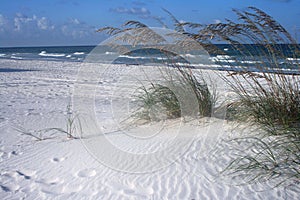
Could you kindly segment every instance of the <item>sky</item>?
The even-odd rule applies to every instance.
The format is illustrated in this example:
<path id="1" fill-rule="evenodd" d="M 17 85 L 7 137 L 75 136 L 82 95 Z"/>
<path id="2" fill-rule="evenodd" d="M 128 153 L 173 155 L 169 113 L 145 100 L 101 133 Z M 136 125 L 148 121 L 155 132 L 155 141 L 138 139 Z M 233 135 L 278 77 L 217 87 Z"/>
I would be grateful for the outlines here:
<path id="1" fill-rule="evenodd" d="M 97 33 L 96 29 L 106 26 L 119 26 L 128 20 L 138 20 L 150 26 L 155 27 L 161 26 L 156 19 L 158 18 L 163 20 L 167 23 L 171 23 L 171 19 L 162 8 L 169 10 L 178 20 L 209 24 L 208 23 L 224 22 L 224 19 L 235 19 L 232 9 L 244 10 L 249 6 L 254 6 L 264 11 L 270 15 L 281 24 L 300 41 L 300 0 L 83 0 L 0 0 L 0 47 L 41 46 L 87 45 L 96 45 L 108 37 L 103 33 Z"/>

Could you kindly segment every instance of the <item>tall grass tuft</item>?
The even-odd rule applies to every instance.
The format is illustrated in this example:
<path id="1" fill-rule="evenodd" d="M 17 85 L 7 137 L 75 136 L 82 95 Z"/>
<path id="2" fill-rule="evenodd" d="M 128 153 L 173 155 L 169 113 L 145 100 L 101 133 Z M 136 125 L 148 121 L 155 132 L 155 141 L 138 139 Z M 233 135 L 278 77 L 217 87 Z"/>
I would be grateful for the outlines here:
<path id="1" fill-rule="evenodd" d="M 300 181 L 300 73 L 300 46 L 287 30 L 269 15 L 256 7 L 251 7 L 242 11 L 234 9 L 237 19 L 233 20 L 226 19 L 224 23 L 206 24 L 187 22 L 182 23 L 173 16 L 170 12 L 166 11 L 174 23 L 174 29 L 196 40 L 211 54 L 224 54 L 224 59 L 214 60 L 228 72 L 222 77 L 232 89 L 236 96 L 228 106 L 228 117 L 240 123 L 247 124 L 252 127 L 256 127 L 256 131 L 248 133 L 248 135 L 230 141 L 230 145 L 235 146 L 236 156 L 225 170 L 223 174 L 239 177 L 250 182 L 272 180 L 276 179 L 278 184 L 285 183 L 295 183 Z M 192 87 L 200 102 L 211 98 L 211 93 L 207 92 L 204 86 L 195 81 L 194 76 L 188 73 L 181 73 L 183 79 Z M 214 42 L 230 44 L 237 57 L 226 56 L 227 52 L 215 45 Z M 199 109 L 202 115 L 206 116 L 211 110 L 211 101 L 205 101 L 204 105 L 199 103 Z M 109 27 L 101 30 L 114 34 L 122 30 Z M 155 85 L 146 94 L 152 96 Z M 143 25 L 135 21 L 134 25 L 139 26 Z"/>
<path id="2" fill-rule="evenodd" d="M 191 117 L 209 117 L 211 116 L 217 99 L 215 91 L 213 87 L 209 87 L 207 81 L 204 79 L 202 74 L 198 73 L 198 77 L 191 71 L 182 67 L 176 66 L 175 75 L 170 75 L 167 68 L 161 72 L 165 74 L 165 84 L 151 82 L 149 87 L 143 86 L 141 87 L 137 96 L 140 102 L 140 109 L 136 112 L 141 116 L 148 120 L 154 120 L 171 119 L 188 116 Z M 193 101 L 192 98 L 195 98 L 197 108 L 193 107 L 189 108 L 189 101 Z M 190 104 L 192 106 L 194 102 Z M 183 106 L 188 106 L 184 108 Z"/>
<path id="3" fill-rule="evenodd" d="M 222 173 L 241 178 L 247 182 L 263 181 L 276 179 L 278 184 L 294 181 L 299 182 L 300 178 L 300 75 L 299 66 L 300 46 L 287 30 L 269 15 L 254 6 L 243 11 L 233 10 L 237 17 L 237 20 L 227 20 L 223 23 L 207 24 L 209 25 L 188 22 L 180 23 L 175 21 L 175 27 L 180 27 L 181 31 L 198 41 L 210 54 L 224 54 L 223 58 L 214 60 L 228 72 L 222 77 L 232 89 L 236 96 L 227 107 L 227 117 L 240 123 L 248 124 L 252 127 L 258 127 L 252 133 L 230 141 L 236 152 L 236 157 Z M 230 44 L 231 51 L 234 51 L 237 57 L 226 56 L 227 52 L 215 45 L 214 42 Z"/>
<path id="4" fill-rule="evenodd" d="M 250 7 L 245 11 L 240 11 L 234 10 L 238 17 L 238 20 L 242 23 L 236 23 L 228 20 L 228 23 L 208 26 L 204 30 L 209 33 L 230 44 L 233 48 L 240 56 L 237 58 L 229 58 L 235 59 L 236 63 L 244 63 L 250 60 L 257 64 L 254 66 L 249 64 L 243 67 L 235 65 L 225 62 L 225 66 L 229 66 L 228 73 L 224 78 L 231 87 L 237 96 L 237 101 L 231 105 L 234 109 L 238 111 L 238 116 L 243 119 L 260 125 L 269 135 L 279 135 L 300 128 L 300 78 L 299 67 L 300 47 L 288 32 L 277 22 L 273 18 L 257 8 Z"/>
<path id="5" fill-rule="evenodd" d="M 140 103 L 140 106 L 136 113 L 138 117 L 139 117 L 148 121 L 159 121 L 165 119 L 172 119 L 177 118 L 181 116 L 180 104 L 176 96 L 172 90 L 168 87 L 161 84 L 156 84 L 152 83 L 151 86 L 146 88 L 145 86 L 140 87 L 140 90 L 137 96 Z"/>
<path id="6" fill-rule="evenodd" d="M 58 133 L 63 134 L 65 134 L 68 139 L 75 139 L 79 138 L 74 135 L 78 134 L 82 134 L 82 130 L 81 121 L 78 115 L 73 113 L 71 104 L 70 103 L 67 107 L 67 111 L 66 126 L 65 128 L 56 128 L 58 127 L 41 129 L 39 130 L 29 131 L 21 127 L 16 127 L 15 129 L 23 135 L 29 136 L 32 137 L 38 141 L 39 141 L 56 138 Z"/>
<path id="7" fill-rule="evenodd" d="M 230 146 L 237 156 L 222 172 L 223 175 L 229 176 L 233 179 L 237 179 L 239 184 L 249 184 L 268 181 L 272 183 L 273 186 L 285 185 L 286 186 L 299 183 L 300 175 L 300 171 L 299 166 L 300 162 L 299 147 L 299 138 L 286 135 L 281 135 L 265 137 L 261 137 L 261 135 L 251 136 L 252 135 L 230 140 L 229 142 Z"/>
<path id="8" fill-rule="evenodd" d="M 290 183 L 289 180 L 300 181 L 300 75 L 299 66 L 300 47 L 289 33 L 277 22 L 270 16 L 264 12 L 254 7 L 250 7 L 245 11 L 234 10 L 238 17 L 237 22 L 229 20 L 224 23 L 213 24 L 201 26 L 197 34 L 191 35 L 200 42 L 206 43 L 210 39 L 222 41 L 230 44 L 232 48 L 239 56 L 236 58 L 230 57 L 217 63 L 227 68 L 227 75 L 223 77 L 236 95 L 236 99 L 228 106 L 229 115 L 231 119 L 257 127 L 256 132 L 231 141 L 231 145 L 236 146 L 237 158 L 233 160 L 224 172 L 247 180 L 251 182 L 274 179 L 279 180 L 278 184 L 285 183 Z M 186 23 L 182 26 L 188 26 L 191 28 L 193 24 Z M 233 59 L 235 64 L 243 64 L 243 66 L 233 65 L 231 61 Z M 237 151 L 245 146 L 247 151 Z M 253 63 L 246 64 L 249 60 Z"/>
<path id="9" fill-rule="evenodd" d="M 165 84 L 160 83 L 150 82 L 148 86 L 141 86 L 136 97 L 139 101 L 140 107 L 134 115 L 149 120 L 174 119 L 188 115 L 192 116 L 209 117 L 211 116 L 217 99 L 215 89 L 203 76 L 202 72 L 195 74 L 192 70 L 177 64 L 174 57 L 181 57 L 178 55 L 168 55 L 172 52 L 166 52 L 158 45 L 164 45 L 165 39 L 143 23 L 138 21 L 126 21 L 121 27 L 123 28 L 111 27 L 104 27 L 99 29 L 98 32 L 105 32 L 110 35 L 115 35 L 129 31 L 131 35 L 125 34 L 116 38 L 133 46 L 140 45 L 156 45 L 157 50 L 160 50 L 162 54 L 168 58 L 169 62 L 160 71 L 164 77 Z M 188 99 L 191 99 L 195 97 L 197 102 L 196 108 L 183 108 L 184 104 L 188 104 Z M 174 41 L 182 42 L 185 45 L 191 45 L 191 42 L 186 42 L 182 41 L 173 33 Z M 169 11 L 165 10 L 175 23 L 180 23 Z M 178 26 L 178 32 L 184 33 L 184 29 Z M 121 49 L 121 47 L 114 44 L 110 45 L 117 49 Z M 176 70 L 174 74 L 170 73 L 169 67 Z M 182 46 L 182 50 L 191 49 L 191 47 Z M 165 116 L 161 115 L 164 111 Z M 170 38 L 173 34 L 169 34 Z M 182 113 L 183 109 L 185 113 Z"/>

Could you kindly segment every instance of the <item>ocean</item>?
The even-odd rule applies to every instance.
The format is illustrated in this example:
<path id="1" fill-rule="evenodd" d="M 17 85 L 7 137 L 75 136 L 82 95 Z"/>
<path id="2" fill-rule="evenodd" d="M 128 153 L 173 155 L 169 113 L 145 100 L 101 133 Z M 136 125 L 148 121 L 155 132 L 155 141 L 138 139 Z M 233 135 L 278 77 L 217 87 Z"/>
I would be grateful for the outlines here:
<path id="1" fill-rule="evenodd" d="M 270 72 L 275 72 L 279 70 L 283 73 L 294 74 L 299 74 L 300 58 L 294 53 L 300 50 L 298 49 L 295 51 L 289 47 L 291 45 L 277 45 L 276 48 L 280 49 L 281 54 L 274 64 L 274 59 L 270 57 L 270 53 L 264 48 L 262 46 L 249 44 L 250 45 L 243 45 L 244 51 L 238 51 L 230 45 L 222 44 L 215 45 L 223 52 L 222 54 L 213 52 L 208 53 L 209 57 L 210 63 L 194 63 L 188 67 L 199 68 L 209 68 L 219 70 L 236 70 L 261 71 L 262 66 L 269 69 L 265 69 Z M 56 47 L 16 47 L 0 48 L 0 59 L 25 60 L 43 60 L 50 61 L 73 62 L 85 62 L 87 57 L 93 50 L 96 46 L 60 46 Z M 130 52 L 130 54 L 120 55 L 111 63 L 114 63 L 132 65 L 144 65 L 157 63 L 171 65 L 177 64 L 178 65 L 187 66 L 188 60 L 185 58 L 196 58 L 204 55 L 191 54 L 181 55 L 177 55 L 170 53 L 166 53 L 156 49 L 150 49 L 140 48 L 140 49 Z M 115 53 L 109 47 L 105 47 L 98 48 L 97 54 L 102 57 L 108 57 Z M 299 46 L 294 47 L 299 49 Z"/>
<path id="2" fill-rule="evenodd" d="M 37 60 L 58 61 L 63 61 L 82 62 L 85 58 L 88 53 L 93 50 L 95 46 L 59 46 L 57 47 L 16 47 L 0 48 L 0 59 L 26 60 Z"/>

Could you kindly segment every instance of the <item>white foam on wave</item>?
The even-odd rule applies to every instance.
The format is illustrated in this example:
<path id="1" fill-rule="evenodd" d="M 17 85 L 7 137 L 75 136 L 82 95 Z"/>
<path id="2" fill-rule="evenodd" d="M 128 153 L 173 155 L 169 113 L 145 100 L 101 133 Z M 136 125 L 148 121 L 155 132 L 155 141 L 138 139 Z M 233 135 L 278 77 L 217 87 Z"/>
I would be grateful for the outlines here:
<path id="1" fill-rule="evenodd" d="M 231 57 L 222 58 L 224 57 L 220 57 L 216 56 L 218 57 L 213 57 L 209 58 L 211 61 L 216 62 L 222 62 L 233 63 L 237 61 L 235 60 L 229 59 L 227 59 Z"/>
<path id="2" fill-rule="evenodd" d="M 191 58 L 195 58 L 197 56 L 190 54 L 183 54 L 185 55 L 181 55 L 182 57 Z"/>
<path id="3" fill-rule="evenodd" d="M 225 55 L 217 55 L 216 58 L 223 59 L 229 59 L 233 57 L 226 55 Z"/>
<path id="4" fill-rule="evenodd" d="M 5 54 L 0 54 L 0 57 L 5 57 L 7 55 Z"/>
<path id="5" fill-rule="evenodd" d="M 49 57 L 64 57 L 65 55 L 66 54 L 52 53 L 47 53 L 46 51 L 43 51 L 37 55 Z"/>
<path id="6" fill-rule="evenodd" d="M 171 58 L 163 57 L 147 56 L 137 56 L 123 55 L 118 56 L 122 58 L 135 59 L 144 59 L 159 60 L 168 60 Z M 176 56 L 174 57 L 173 58 L 173 59 L 177 59 L 181 57 Z"/>
<path id="7" fill-rule="evenodd" d="M 82 52 L 76 52 L 72 54 L 76 55 L 84 55 L 86 53 Z"/>
<path id="8" fill-rule="evenodd" d="M 235 60 L 231 58 L 233 57 L 226 55 L 218 55 L 214 57 L 210 57 L 209 59 L 214 62 L 219 62 L 234 63 L 250 64 L 252 64 L 262 63 L 261 61 L 251 60 Z"/>
<path id="9" fill-rule="evenodd" d="M 159 60 L 168 60 L 168 58 L 157 57 L 156 59 Z"/>
<path id="10" fill-rule="evenodd" d="M 232 67 L 228 65 L 224 65 L 220 66 L 222 65 L 212 64 L 204 64 L 200 63 L 196 64 L 182 63 L 178 62 L 173 64 L 176 66 L 188 67 L 189 66 L 197 68 L 204 68 L 208 69 L 212 68 L 210 69 L 219 68 L 230 68 Z"/>
<path id="11" fill-rule="evenodd" d="M 119 57 L 133 59 L 148 59 L 149 57 L 135 56 L 124 55 L 120 55 Z"/>
<path id="12" fill-rule="evenodd" d="M 240 63 L 254 64 L 259 63 L 263 63 L 260 61 L 240 61 Z"/>
<path id="13" fill-rule="evenodd" d="M 218 55 L 214 57 L 210 57 L 209 59 L 214 62 L 235 62 L 237 61 L 230 59 L 233 57 L 226 55 Z"/>
<path id="14" fill-rule="evenodd" d="M 286 60 L 291 61 L 300 61 L 300 58 L 286 58 Z"/>
<path id="15" fill-rule="evenodd" d="M 298 65 L 300 61 L 300 58 L 286 58 L 286 62 L 279 63 L 282 64 L 287 64 Z"/>
<path id="16" fill-rule="evenodd" d="M 117 53 L 115 52 L 110 52 L 108 51 L 104 53 L 107 55 L 112 55 Z"/>
<path id="17" fill-rule="evenodd" d="M 11 59 L 15 59 L 22 60 L 24 59 L 21 57 L 15 56 L 11 56 Z"/>

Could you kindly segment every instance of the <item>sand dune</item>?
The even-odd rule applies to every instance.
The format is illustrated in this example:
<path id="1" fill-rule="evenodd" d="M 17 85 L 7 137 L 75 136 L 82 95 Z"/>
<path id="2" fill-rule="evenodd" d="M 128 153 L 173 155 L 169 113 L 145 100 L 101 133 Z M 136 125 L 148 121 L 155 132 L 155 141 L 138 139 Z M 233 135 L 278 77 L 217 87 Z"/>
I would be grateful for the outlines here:
<path id="1" fill-rule="evenodd" d="M 67 116 L 67 108 L 71 101 L 79 69 L 88 69 L 93 68 L 93 63 L 0 60 L 0 69 L 10 69 L 0 71 L 0 199 L 202 199 L 299 199 L 299 188 L 278 187 L 274 188 L 266 182 L 252 185 L 239 185 L 218 174 L 230 161 L 231 157 L 228 146 L 221 143 L 222 139 L 226 139 L 232 135 L 230 122 L 216 118 L 197 120 L 178 119 L 137 126 L 124 126 L 121 122 L 124 117 L 128 116 L 128 105 L 123 102 L 129 102 L 131 91 L 136 82 L 129 78 L 121 75 L 135 72 L 135 77 L 141 77 L 137 70 L 138 66 L 133 66 L 129 68 L 108 68 L 116 72 L 106 71 L 105 79 L 98 80 L 96 87 L 93 82 L 80 82 L 84 87 L 91 86 L 91 91 L 97 91 L 90 96 L 95 103 L 94 108 L 95 119 L 100 132 L 95 134 L 91 132 L 83 132 L 77 136 L 83 139 L 70 139 L 60 132 L 53 133 L 53 138 L 39 141 L 16 130 L 34 131 L 52 127 L 65 128 Z M 222 97 L 230 94 L 219 78 L 212 72 L 207 71 L 214 78 Z M 82 119 L 83 126 L 91 126 L 88 115 Z M 148 66 L 144 70 L 156 71 Z"/>

